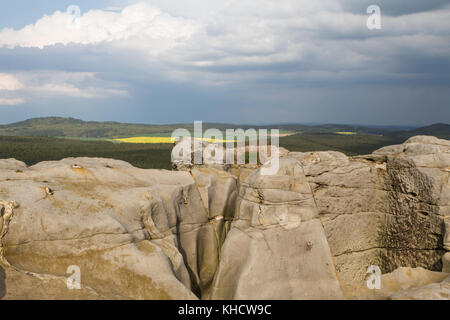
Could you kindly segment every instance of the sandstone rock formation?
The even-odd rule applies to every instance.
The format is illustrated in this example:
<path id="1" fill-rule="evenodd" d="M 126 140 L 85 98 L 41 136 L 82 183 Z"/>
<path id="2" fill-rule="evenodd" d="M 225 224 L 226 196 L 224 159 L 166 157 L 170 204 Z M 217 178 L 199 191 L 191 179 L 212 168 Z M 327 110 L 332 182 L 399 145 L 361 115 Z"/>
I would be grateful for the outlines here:
<path id="1" fill-rule="evenodd" d="M 15 200 L 20 206 L 14 209 L 9 219 L 9 230 L 2 230 L 2 256 L 7 275 L 6 298 L 12 290 L 8 284 L 8 275 L 10 268 L 23 275 L 46 281 L 65 280 L 67 268 L 72 265 L 80 266 L 82 288 L 91 291 L 97 298 L 176 299 L 197 298 L 191 290 L 189 270 L 181 253 L 178 249 L 203 225 L 208 223 L 198 191 L 189 174 L 184 172 L 168 172 L 152 170 L 141 170 L 121 161 L 98 159 L 66 159 L 59 162 L 46 162 L 27 168 L 21 162 L 2 161 L 0 197 Z M 42 298 L 60 298 L 61 291 L 52 292 L 42 291 Z M 185 251 L 196 250 L 196 243 L 189 240 L 190 247 Z M 65 287 L 63 297 L 71 296 Z M 9 202 L 9 207 L 5 205 L 5 213 L 13 207 Z M 47 194 L 46 188 L 53 190 L 53 194 Z M 77 290 L 71 290 L 78 296 Z M 6 220 L 3 213 L 4 226 Z"/>
<path id="2" fill-rule="evenodd" d="M 391 296 L 390 299 L 395 300 L 450 300 L 450 276 L 439 283 L 434 283 L 421 287 L 403 291 L 399 291 Z"/>
<path id="3" fill-rule="evenodd" d="M 442 271 L 441 259 L 443 254 L 444 217 L 448 215 L 450 208 L 450 185 L 449 181 L 450 161 L 450 142 L 430 137 L 419 137 L 410 139 L 401 145 L 383 148 L 367 156 L 349 158 L 342 154 L 334 152 L 320 152 L 292 155 L 302 163 L 308 180 L 312 187 L 316 201 L 335 260 L 339 277 L 342 282 L 349 285 L 361 283 L 366 274 L 367 266 L 378 265 L 384 273 L 390 272 L 401 266 L 422 267 L 432 270 Z"/>
<path id="4" fill-rule="evenodd" d="M 372 290 L 365 286 L 354 288 L 354 290 L 346 292 L 346 298 L 349 299 L 363 300 L 367 299 L 371 300 L 376 299 L 390 299 L 394 300 L 413 299 L 415 298 L 411 295 L 414 292 L 419 292 L 424 288 L 436 288 L 435 292 L 430 295 L 424 295 L 422 299 L 436 299 L 436 294 L 439 296 L 441 285 L 445 284 L 450 275 L 449 273 L 430 271 L 420 267 L 416 268 L 404 267 L 400 267 L 391 273 L 383 274 L 380 280 L 380 288 L 376 290 Z M 445 295 L 445 294 L 437 299 L 443 299 Z"/>
<path id="5" fill-rule="evenodd" d="M 276 175 L 263 176 L 259 170 L 252 173 L 240 186 L 234 218 L 222 249 L 221 260 L 210 295 L 212 299 L 338 299 L 343 297 L 336 275 L 330 251 L 309 184 L 306 179 L 301 166 L 294 158 L 281 159 L 280 167 Z"/>
<path id="6" fill-rule="evenodd" d="M 14 159 L 0 160 L 0 298 L 19 299 L 331 299 L 351 298 L 399 299 L 428 297 L 445 299 L 448 289 L 448 274 L 450 267 L 450 234 L 450 142 L 420 135 L 410 139 L 401 145 L 385 147 L 367 156 L 349 157 L 337 152 L 316 152 L 298 153 L 280 149 L 279 167 L 275 175 L 262 175 L 260 165 L 189 165 L 181 162 L 173 163 L 176 171 L 142 170 L 118 160 L 82 158 L 40 163 L 30 167 Z M 366 286 L 367 267 L 377 265 L 383 273 L 382 290 L 368 290 Z M 69 266 L 79 266 L 81 273 L 81 289 L 69 290 L 66 285 Z"/>
<path id="7" fill-rule="evenodd" d="M 382 277 L 383 288 L 381 288 L 380 292 L 392 300 L 450 300 L 450 273 L 434 272 L 426 270 L 422 268 L 399 268 L 392 273 L 384 275 Z"/>

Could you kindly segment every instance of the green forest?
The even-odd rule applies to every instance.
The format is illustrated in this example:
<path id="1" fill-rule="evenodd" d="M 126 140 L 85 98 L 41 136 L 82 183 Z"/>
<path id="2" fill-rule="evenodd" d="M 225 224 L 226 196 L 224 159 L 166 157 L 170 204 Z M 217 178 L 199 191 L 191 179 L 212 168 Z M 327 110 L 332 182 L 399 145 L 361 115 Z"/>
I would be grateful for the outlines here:
<path id="1" fill-rule="evenodd" d="M 70 140 L 46 137 L 18 137 L 0 136 L 0 159 L 13 158 L 24 162 L 28 165 L 33 165 L 41 161 L 58 160 L 71 157 L 88 157 L 111 158 L 126 161 L 139 168 L 144 168 L 171 169 L 171 144 L 116 144 L 109 142 Z"/>
<path id="2" fill-rule="evenodd" d="M 152 125 L 124 124 L 112 122 L 85 122 L 81 120 L 66 118 L 40 118 L 7 125 L 0 126 L 0 159 L 13 158 L 23 161 L 28 165 L 32 165 L 42 161 L 55 160 L 71 157 L 90 157 L 111 158 L 126 161 L 137 167 L 144 168 L 171 169 L 170 163 L 172 144 L 142 144 L 112 143 L 109 139 L 121 137 L 139 136 L 168 136 L 176 128 L 184 128 L 191 130 L 194 125 Z M 387 145 L 402 143 L 410 137 L 417 135 L 431 135 L 445 139 L 450 139 L 450 124 L 436 124 L 431 126 L 406 130 L 381 129 L 356 126 L 338 125 L 321 125 L 317 126 L 291 125 L 266 126 L 265 128 L 278 128 L 285 132 L 291 132 L 292 135 L 280 138 L 280 145 L 290 150 L 303 152 L 332 150 L 342 152 L 350 156 L 370 153 L 377 149 Z M 216 127 L 220 129 L 240 127 L 235 125 L 215 124 L 204 124 L 204 129 Z M 348 135 L 336 134 L 340 131 L 353 133 Z M 251 126 L 242 126 L 243 130 Z"/>

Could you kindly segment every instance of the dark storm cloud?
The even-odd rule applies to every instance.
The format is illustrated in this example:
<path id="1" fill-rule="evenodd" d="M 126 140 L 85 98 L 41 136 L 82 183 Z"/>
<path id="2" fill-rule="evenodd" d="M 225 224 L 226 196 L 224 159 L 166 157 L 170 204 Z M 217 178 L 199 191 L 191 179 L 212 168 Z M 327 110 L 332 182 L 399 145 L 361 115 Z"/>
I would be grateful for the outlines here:
<path id="1" fill-rule="evenodd" d="M 449 5 L 449 0 L 341 0 L 342 5 L 345 10 L 358 14 L 362 12 L 366 12 L 366 9 L 371 5 L 378 5 L 382 9 L 382 13 L 388 15 L 397 16 L 428 11 L 437 10 Z"/>

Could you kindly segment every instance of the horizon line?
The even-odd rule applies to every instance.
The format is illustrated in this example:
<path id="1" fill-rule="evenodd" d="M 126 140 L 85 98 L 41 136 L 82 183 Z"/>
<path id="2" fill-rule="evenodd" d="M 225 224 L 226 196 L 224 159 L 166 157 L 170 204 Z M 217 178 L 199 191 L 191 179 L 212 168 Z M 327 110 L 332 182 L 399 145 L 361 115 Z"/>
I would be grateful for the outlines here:
<path id="1" fill-rule="evenodd" d="M 283 126 L 290 125 L 313 126 L 324 126 L 328 125 L 347 126 L 382 128 L 411 128 L 411 129 L 441 124 L 446 125 L 450 125 L 449 123 L 443 122 L 439 122 L 422 125 L 422 124 L 409 125 L 395 124 L 390 125 L 354 123 L 341 123 L 319 122 L 271 122 L 239 123 L 195 120 L 196 121 L 201 121 L 205 124 L 214 124 L 238 126 L 261 126 L 265 125 L 270 126 L 276 126 L 278 125 Z M 136 125 L 163 126 L 185 125 L 194 124 L 194 121 L 190 122 L 157 123 L 137 122 L 122 122 L 114 120 L 86 120 L 74 117 L 52 116 L 43 116 L 41 117 L 33 117 L 22 120 L 6 123 L 1 123 L 0 126 L 6 126 L 32 120 L 45 119 L 49 119 L 53 118 L 58 119 L 69 119 L 86 122 L 109 123 L 127 124 Z"/>

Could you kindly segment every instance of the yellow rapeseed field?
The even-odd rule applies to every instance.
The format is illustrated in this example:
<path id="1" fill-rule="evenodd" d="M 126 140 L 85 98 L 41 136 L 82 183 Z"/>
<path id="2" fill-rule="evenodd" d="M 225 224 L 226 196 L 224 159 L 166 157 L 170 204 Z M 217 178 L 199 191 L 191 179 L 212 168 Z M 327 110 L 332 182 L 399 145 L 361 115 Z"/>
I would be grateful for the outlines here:
<path id="1" fill-rule="evenodd" d="M 130 137 L 132 138 L 115 139 L 113 140 L 124 143 L 147 144 L 151 143 L 156 144 L 163 144 L 172 143 L 174 142 L 171 137 Z"/>
<path id="2" fill-rule="evenodd" d="M 337 134 L 344 135 L 354 135 L 358 133 L 354 132 L 336 132 Z"/>
<path id="3" fill-rule="evenodd" d="M 146 144 L 169 144 L 174 143 L 174 139 L 170 137 L 130 137 L 132 138 L 114 139 L 114 141 L 125 143 Z M 206 141 L 212 143 L 218 143 L 230 142 L 234 141 L 232 140 L 207 139 L 203 138 L 199 140 Z"/>

